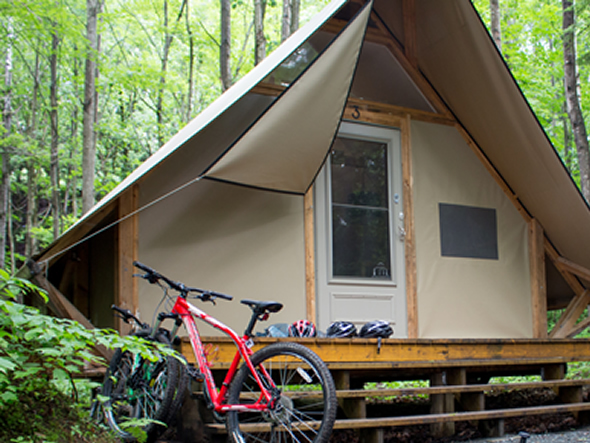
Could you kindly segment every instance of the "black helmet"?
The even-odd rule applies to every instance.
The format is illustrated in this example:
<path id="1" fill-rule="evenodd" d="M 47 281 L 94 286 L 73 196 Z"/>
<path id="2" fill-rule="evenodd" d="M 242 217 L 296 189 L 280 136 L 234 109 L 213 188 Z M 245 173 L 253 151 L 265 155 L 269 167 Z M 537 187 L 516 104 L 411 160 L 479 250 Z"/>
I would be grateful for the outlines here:
<path id="1" fill-rule="evenodd" d="M 353 337 L 357 336 L 357 330 L 354 324 L 350 322 L 344 321 L 337 321 L 332 323 L 329 327 L 326 332 L 328 337 L 340 338 Z"/>
<path id="2" fill-rule="evenodd" d="M 380 320 L 366 323 L 360 330 L 359 336 L 365 338 L 387 338 L 393 334 L 393 330 L 388 322 Z"/>
<path id="3" fill-rule="evenodd" d="M 288 328 L 288 332 L 289 336 L 294 337 L 316 337 L 316 331 L 315 327 L 312 323 L 307 320 L 299 320 L 291 324 Z"/>

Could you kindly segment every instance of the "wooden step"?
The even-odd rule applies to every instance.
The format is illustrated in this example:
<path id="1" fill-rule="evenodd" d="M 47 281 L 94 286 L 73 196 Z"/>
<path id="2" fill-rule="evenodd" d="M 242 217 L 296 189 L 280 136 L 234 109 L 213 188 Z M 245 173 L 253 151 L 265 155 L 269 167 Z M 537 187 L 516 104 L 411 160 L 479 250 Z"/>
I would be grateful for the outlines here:
<path id="1" fill-rule="evenodd" d="M 576 387 L 590 385 L 590 379 L 582 379 L 580 380 L 556 380 L 514 383 L 482 384 L 456 385 L 434 386 L 411 388 L 390 388 L 374 389 L 352 390 L 341 390 L 337 391 L 337 398 L 356 398 L 379 397 L 388 397 L 393 396 L 397 397 L 423 395 L 461 393 L 487 392 L 491 393 L 515 390 L 543 388 Z M 304 395 L 313 396 L 311 392 Z"/>
<path id="2" fill-rule="evenodd" d="M 482 384 L 458 385 L 434 386 L 410 388 L 390 388 L 347 390 L 336 390 L 337 398 L 348 398 L 395 397 L 425 395 L 463 393 L 491 393 L 515 390 L 542 388 L 553 388 L 576 387 L 590 385 L 590 379 L 580 379 L 576 380 L 556 380 L 514 383 Z M 322 396 L 322 391 L 287 391 L 282 394 L 291 398 L 301 399 L 306 398 L 318 398 Z M 241 398 L 246 399 L 255 399 L 259 398 L 260 394 L 256 392 L 241 393 Z M 202 393 L 198 392 L 193 395 L 198 398 L 202 397 Z"/>
<path id="3" fill-rule="evenodd" d="M 570 413 L 590 410 L 590 403 L 571 403 L 573 404 L 529 407 L 481 411 L 419 415 L 398 417 L 378 418 L 350 419 L 336 420 L 333 429 L 355 429 L 391 427 L 451 422 L 498 419 L 560 413 Z M 270 423 L 257 423 L 255 424 L 244 424 L 239 427 L 246 433 L 270 431 Z M 292 423 L 293 428 L 312 429 L 319 429 L 320 422 L 307 422 L 300 424 Z M 213 432 L 222 434 L 226 432 L 225 425 L 219 424 L 207 424 L 206 426 Z"/>
<path id="4" fill-rule="evenodd" d="M 338 420 L 335 422 L 334 429 L 353 429 L 387 427 L 427 424 L 446 422 L 450 421 L 454 422 L 478 420 L 484 420 L 508 418 L 560 413 L 570 413 L 590 410 L 590 403 L 573 403 L 571 404 L 528 407 L 503 409 L 469 412 L 464 412 L 418 415 L 412 416 L 381 418 L 352 419 Z"/>

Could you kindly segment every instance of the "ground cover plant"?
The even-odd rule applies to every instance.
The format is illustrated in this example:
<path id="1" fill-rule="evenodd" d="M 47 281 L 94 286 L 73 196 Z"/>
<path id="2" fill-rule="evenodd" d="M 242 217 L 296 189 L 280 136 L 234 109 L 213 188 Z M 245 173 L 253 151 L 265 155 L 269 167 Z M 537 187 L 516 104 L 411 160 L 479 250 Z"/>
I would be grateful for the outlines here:
<path id="1" fill-rule="evenodd" d="M 139 352 L 147 358 L 156 359 L 160 350 L 136 337 L 121 338 L 113 331 L 97 329 L 88 330 L 76 322 L 43 315 L 36 309 L 16 302 L 17 294 L 22 290 L 44 293 L 27 281 L 15 278 L 0 268 L 0 442 L 31 443 L 66 443 L 81 442 L 108 443 L 118 441 L 106 428 L 93 422 L 88 414 L 91 398 L 91 391 L 97 384 L 80 377 L 83 367 L 89 362 L 99 363 L 100 359 L 92 351 L 97 344 L 112 348 L 121 347 L 135 353 Z"/>

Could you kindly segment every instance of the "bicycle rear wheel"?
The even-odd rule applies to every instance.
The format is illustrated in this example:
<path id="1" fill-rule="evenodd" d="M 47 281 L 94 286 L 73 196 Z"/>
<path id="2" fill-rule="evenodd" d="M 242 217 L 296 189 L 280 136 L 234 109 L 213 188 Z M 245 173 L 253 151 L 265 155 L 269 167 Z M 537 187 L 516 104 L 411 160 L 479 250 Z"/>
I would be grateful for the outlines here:
<path id="1" fill-rule="evenodd" d="M 125 428 L 124 423 L 133 420 L 140 420 L 137 427 L 141 428 L 148 436 L 148 441 L 153 440 L 164 427 L 157 422 L 165 423 L 170 413 L 170 407 L 177 393 L 178 377 L 180 372 L 179 363 L 175 358 L 171 357 L 162 358 L 156 362 L 152 362 L 130 352 L 118 350 L 113 357 L 106 374 L 102 389 L 102 395 L 108 398 L 103 405 L 104 416 L 107 423 L 120 437 L 127 441 L 135 440 L 134 435 Z M 137 335 L 145 337 L 149 334 L 145 331 L 141 331 Z M 167 344 L 167 340 L 161 336 L 156 340 Z"/>
<path id="2" fill-rule="evenodd" d="M 275 407 L 268 411 L 228 412 L 226 426 L 230 437 L 235 443 L 258 442 L 306 442 L 323 443 L 329 439 L 335 419 L 337 406 L 335 387 L 330 373 L 323 361 L 313 352 L 307 348 L 296 343 L 277 343 L 268 346 L 255 353 L 251 359 L 263 383 L 276 397 Z M 248 367 L 245 363 L 237 373 L 230 387 L 228 398 L 229 404 L 253 404 L 259 399 L 260 389 Z M 262 365 L 270 377 L 265 377 L 261 371 Z"/>

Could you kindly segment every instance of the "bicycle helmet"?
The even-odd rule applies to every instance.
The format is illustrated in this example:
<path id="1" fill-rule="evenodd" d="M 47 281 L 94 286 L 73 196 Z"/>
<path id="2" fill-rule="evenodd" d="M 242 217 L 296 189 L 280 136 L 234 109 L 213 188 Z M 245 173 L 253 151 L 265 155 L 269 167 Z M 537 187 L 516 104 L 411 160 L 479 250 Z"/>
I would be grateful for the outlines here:
<path id="1" fill-rule="evenodd" d="M 361 329 L 359 335 L 364 338 L 387 338 L 393 334 L 393 330 L 388 322 L 380 320 L 366 323 Z"/>
<path id="2" fill-rule="evenodd" d="M 337 321 L 332 323 L 329 327 L 326 332 L 328 337 L 340 338 L 353 337 L 357 336 L 357 329 L 353 323 L 345 321 Z"/>
<path id="3" fill-rule="evenodd" d="M 294 337 L 316 337 L 316 331 L 315 327 L 312 323 L 307 320 L 298 320 L 289 326 L 288 331 L 289 336 Z"/>

